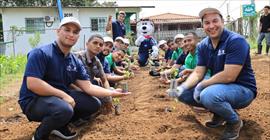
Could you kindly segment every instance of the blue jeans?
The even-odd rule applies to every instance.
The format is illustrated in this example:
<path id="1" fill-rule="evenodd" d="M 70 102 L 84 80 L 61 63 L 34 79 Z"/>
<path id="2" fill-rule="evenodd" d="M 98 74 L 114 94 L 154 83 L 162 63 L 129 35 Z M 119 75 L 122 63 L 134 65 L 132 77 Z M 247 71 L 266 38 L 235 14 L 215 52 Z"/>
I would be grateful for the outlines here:
<path id="1" fill-rule="evenodd" d="M 225 119 L 225 121 L 230 122 L 234 122 L 239 120 L 239 118 L 237 114 L 234 109 L 239 109 L 247 107 L 253 100 L 254 98 L 254 93 L 249 89 L 240 85 L 236 84 L 214 84 L 203 89 L 200 95 L 200 99 L 201 103 L 197 103 L 193 98 L 193 96 L 194 88 L 184 91 L 182 95 L 178 97 L 178 100 L 184 103 L 192 106 L 203 107 L 216 114 L 217 114 Z"/>
<path id="2" fill-rule="evenodd" d="M 84 93 L 77 91 L 72 91 L 68 94 L 75 100 L 76 104 L 74 108 L 71 107 L 68 103 L 61 99 L 57 97 L 53 96 L 39 96 L 34 98 L 27 106 L 25 110 L 25 114 L 30 121 L 34 121 L 41 122 L 41 123 L 36 130 L 36 136 L 37 136 L 41 139 L 47 139 L 49 136 L 52 130 L 58 129 L 64 127 L 66 127 L 69 122 L 78 120 L 79 118 L 83 118 L 90 117 L 90 115 L 98 111 L 101 105 L 100 101 L 95 97 L 90 96 L 85 93 Z"/>
<path id="3" fill-rule="evenodd" d="M 261 47 L 263 39 L 265 38 L 266 42 L 266 45 L 270 45 L 270 33 L 263 33 L 261 32 L 258 37 L 258 45 L 260 45 Z"/>

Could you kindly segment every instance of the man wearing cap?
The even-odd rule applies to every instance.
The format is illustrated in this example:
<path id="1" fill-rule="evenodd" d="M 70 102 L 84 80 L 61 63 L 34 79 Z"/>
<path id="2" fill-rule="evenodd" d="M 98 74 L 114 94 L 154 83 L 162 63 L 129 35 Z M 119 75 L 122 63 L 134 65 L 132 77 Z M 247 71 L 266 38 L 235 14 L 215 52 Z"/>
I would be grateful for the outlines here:
<path id="1" fill-rule="evenodd" d="M 173 63 L 174 65 L 177 59 L 183 51 L 182 48 L 182 41 L 184 37 L 184 35 L 182 34 L 177 34 L 174 38 L 174 44 L 176 48 L 173 52 L 171 59 L 172 60 L 170 65 L 171 65 L 172 67 Z"/>
<path id="2" fill-rule="evenodd" d="M 110 96 L 123 96 L 128 95 L 117 90 L 108 90 L 91 84 L 89 80 L 89 76 L 83 66 L 81 61 L 77 59 L 74 55 L 70 53 L 72 46 L 77 42 L 81 28 L 80 23 L 75 17 L 66 17 L 61 20 L 58 30 L 56 30 L 57 38 L 55 42 L 34 49 L 28 53 L 28 59 L 22 85 L 20 91 L 19 103 L 23 112 L 30 121 L 34 121 L 41 122 L 36 130 L 32 139 L 37 140 L 47 140 L 50 134 L 53 134 L 63 139 L 71 139 L 75 137 L 76 133 L 69 130 L 67 126 L 71 121 L 75 121 L 81 118 L 87 118 L 100 109 L 100 101 L 93 96 L 101 97 Z M 74 84 L 83 91 L 72 91 L 68 89 L 71 84 Z"/>
<path id="3" fill-rule="evenodd" d="M 269 53 L 270 43 L 270 12 L 269 12 L 270 10 L 270 6 L 265 6 L 263 10 L 264 12 L 262 16 L 261 15 L 259 22 L 260 20 L 259 29 L 258 46 L 258 50 L 256 54 L 261 54 L 262 50 L 262 42 L 265 37 L 266 45 L 266 55 L 270 54 Z"/>
<path id="4" fill-rule="evenodd" d="M 243 125 L 244 124 L 235 110 L 247 107 L 252 102 L 256 96 L 257 92 L 255 77 L 251 66 L 250 47 L 245 38 L 224 28 L 224 20 L 219 10 L 212 8 L 206 8 L 201 11 L 199 15 L 202 21 L 203 29 L 208 36 L 198 44 L 198 60 L 196 68 L 186 81 L 177 88 L 177 92 L 171 96 L 177 97 L 179 101 L 192 106 L 203 107 L 213 113 L 213 117 L 211 121 L 207 122 L 205 126 L 213 128 L 221 126 L 226 121 L 225 128 L 222 139 L 235 139 L 239 137 L 239 132 Z M 211 71 L 211 78 L 207 79 L 203 79 L 208 69 Z"/>
<path id="5" fill-rule="evenodd" d="M 158 48 L 159 48 L 165 52 L 165 55 L 163 60 L 162 61 L 162 62 L 167 64 L 171 59 L 171 58 L 173 51 L 172 52 L 171 48 L 168 47 L 167 43 L 168 42 L 164 40 L 160 40 L 158 44 Z"/>
<path id="6" fill-rule="evenodd" d="M 106 28 L 107 33 L 108 31 L 112 31 L 112 34 L 113 40 L 117 39 L 115 38 L 120 36 L 124 38 L 126 34 L 126 28 L 124 22 L 126 15 L 127 14 L 123 11 L 119 11 L 118 16 L 116 21 L 112 21 L 111 18 L 111 16 L 109 16 L 109 18 Z"/>

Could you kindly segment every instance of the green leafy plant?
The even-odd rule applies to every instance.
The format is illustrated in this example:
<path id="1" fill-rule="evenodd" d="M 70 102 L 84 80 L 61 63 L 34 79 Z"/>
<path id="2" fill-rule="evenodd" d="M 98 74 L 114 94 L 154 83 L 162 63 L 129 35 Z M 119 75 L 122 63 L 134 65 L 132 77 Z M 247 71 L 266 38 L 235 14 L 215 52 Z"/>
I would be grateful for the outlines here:
<path id="1" fill-rule="evenodd" d="M 40 32 L 35 32 L 34 36 L 33 37 L 29 37 L 28 41 L 30 44 L 32 48 L 38 47 L 36 46 L 39 44 L 40 40 Z"/>

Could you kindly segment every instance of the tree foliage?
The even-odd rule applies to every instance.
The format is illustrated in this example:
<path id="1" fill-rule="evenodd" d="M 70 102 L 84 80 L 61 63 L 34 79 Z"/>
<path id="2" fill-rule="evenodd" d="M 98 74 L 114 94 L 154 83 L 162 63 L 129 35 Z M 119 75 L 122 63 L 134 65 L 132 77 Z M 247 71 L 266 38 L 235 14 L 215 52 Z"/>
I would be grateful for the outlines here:
<path id="1" fill-rule="evenodd" d="M 24 7 L 30 6 L 28 7 L 37 6 L 56 6 L 57 2 L 57 0 L 7 0 L 0 2 L 0 5 L 3 6 L 7 7 L 22 6 L 26 6 Z M 117 6 L 116 2 L 103 2 L 102 4 L 97 1 L 98 0 L 61 0 L 62 6 L 67 7 L 82 6 Z"/>

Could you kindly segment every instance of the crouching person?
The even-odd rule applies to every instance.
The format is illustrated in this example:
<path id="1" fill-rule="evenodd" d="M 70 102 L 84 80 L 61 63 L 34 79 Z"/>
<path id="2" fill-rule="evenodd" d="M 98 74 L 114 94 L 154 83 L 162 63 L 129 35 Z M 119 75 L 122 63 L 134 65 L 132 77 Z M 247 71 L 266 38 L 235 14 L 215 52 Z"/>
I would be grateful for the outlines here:
<path id="1" fill-rule="evenodd" d="M 241 36 L 224 28 L 224 20 L 221 14 L 217 9 L 211 8 L 206 8 L 201 11 L 199 15 L 201 17 L 203 28 L 208 37 L 201 41 L 198 47 L 198 60 L 197 65 L 194 71 L 183 84 L 178 87 L 175 93 L 171 92 L 170 95 L 177 97 L 179 101 L 192 106 L 203 107 L 213 113 L 213 117 L 211 121 L 207 122 L 205 126 L 214 128 L 221 126 L 226 121 L 225 128 L 222 139 L 235 139 L 239 137 L 239 132 L 243 125 L 242 121 L 235 109 L 241 109 L 246 107 L 255 99 L 257 92 L 256 83 L 253 71 L 251 66 L 250 49 L 249 45 L 243 36 Z M 209 68 L 212 74 L 210 79 L 203 80 L 203 78 Z"/>
<path id="2" fill-rule="evenodd" d="M 110 86 L 105 73 L 104 72 L 103 67 L 100 61 L 97 56 L 103 49 L 104 45 L 104 40 L 102 36 L 97 34 L 94 35 L 92 35 L 88 40 L 86 44 L 86 49 L 85 51 L 77 52 L 74 54 L 82 61 L 85 68 L 90 77 L 90 80 L 92 84 L 100 86 L 109 90 Z M 99 111 L 103 114 L 107 114 L 111 112 L 112 112 L 113 105 L 112 104 L 112 98 L 110 97 L 101 97 L 103 98 L 98 98 L 101 100 L 102 104 L 101 111 Z"/>
<path id="3" fill-rule="evenodd" d="M 30 121 L 34 121 L 41 122 L 36 130 L 32 139 L 37 140 L 47 140 L 50 134 L 53 134 L 63 139 L 71 139 L 76 136 L 76 132 L 71 132 L 68 127 L 69 123 L 78 119 L 90 116 L 99 110 L 101 103 L 96 97 L 114 96 L 118 97 L 127 95 L 131 93 L 123 93 L 117 90 L 114 91 L 102 88 L 94 85 L 89 81 L 89 77 L 82 63 L 74 55 L 70 53 L 72 46 L 77 42 L 81 28 L 80 23 L 76 18 L 70 17 L 66 17 L 61 20 L 59 27 L 56 31 L 57 35 L 57 40 L 50 44 L 34 49 L 29 53 L 22 85 L 20 91 L 19 103 L 24 113 Z M 82 90 L 81 92 L 77 91 L 70 91 L 69 88 L 70 84 L 74 84 Z"/>

